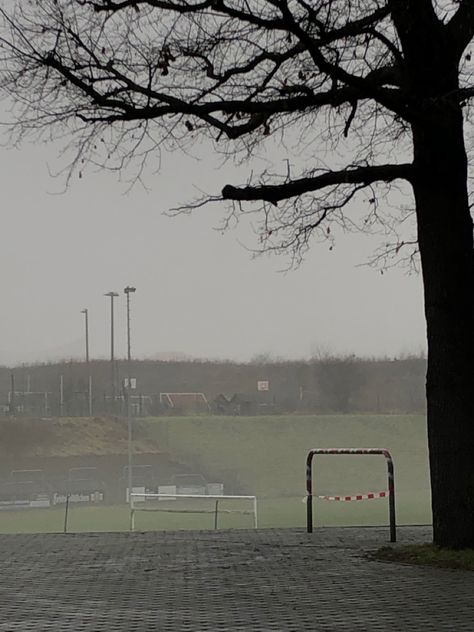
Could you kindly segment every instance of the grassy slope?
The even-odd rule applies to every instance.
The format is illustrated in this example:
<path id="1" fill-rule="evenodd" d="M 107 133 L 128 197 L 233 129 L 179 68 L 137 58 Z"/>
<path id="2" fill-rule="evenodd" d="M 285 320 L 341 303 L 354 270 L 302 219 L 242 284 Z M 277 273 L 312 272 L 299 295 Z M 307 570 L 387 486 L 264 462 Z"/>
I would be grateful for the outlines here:
<path id="1" fill-rule="evenodd" d="M 62 457 L 88 455 L 99 455 L 126 454 L 128 438 L 127 424 L 126 420 L 112 417 L 96 417 L 94 418 L 72 418 L 30 419 L 24 418 L 0 420 L 0 455 L 24 457 Z M 154 441 L 149 439 L 143 440 L 137 435 L 134 447 L 136 453 L 151 452 L 159 451 L 159 445 Z"/>

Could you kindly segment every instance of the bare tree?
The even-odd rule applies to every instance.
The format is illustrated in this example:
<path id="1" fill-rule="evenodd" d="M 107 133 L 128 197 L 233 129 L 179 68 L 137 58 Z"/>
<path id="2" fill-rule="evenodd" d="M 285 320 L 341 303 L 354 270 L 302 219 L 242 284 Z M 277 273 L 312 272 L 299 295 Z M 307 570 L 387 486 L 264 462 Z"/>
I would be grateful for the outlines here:
<path id="1" fill-rule="evenodd" d="M 262 247 L 301 256 L 313 235 L 331 239 L 334 228 L 400 226 L 404 219 L 382 204 L 385 193 L 394 183 L 413 195 L 424 287 L 428 342 L 427 400 L 435 543 L 460 548 L 474 545 L 474 295 L 473 230 L 469 206 L 468 163 L 465 141 L 470 99 L 474 95 L 469 49 L 474 33 L 474 0 L 45 0 L 12 2 L 12 9 L 3 9 L 3 86 L 14 99 L 13 143 L 28 135 L 68 137 L 74 151 L 68 174 L 79 173 L 89 163 L 139 171 L 148 157 L 162 146 L 185 147 L 203 138 L 211 139 L 219 150 L 251 157 L 268 136 L 283 144 L 292 138 L 313 160 L 306 170 L 296 171 L 290 162 L 282 174 L 266 172 L 250 178 L 244 186 L 225 185 L 219 198 L 229 201 L 236 216 L 249 207 L 261 209 Z M 350 203 L 357 199 L 367 212 L 360 215 Z"/>
<path id="2" fill-rule="evenodd" d="M 360 390 L 366 380 L 360 361 L 352 354 L 347 354 L 343 356 L 338 356 L 330 354 L 326 354 L 318 358 L 316 366 L 321 401 L 324 409 L 335 412 L 346 414 L 354 411 L 353 405 L 355 397 Z"/>

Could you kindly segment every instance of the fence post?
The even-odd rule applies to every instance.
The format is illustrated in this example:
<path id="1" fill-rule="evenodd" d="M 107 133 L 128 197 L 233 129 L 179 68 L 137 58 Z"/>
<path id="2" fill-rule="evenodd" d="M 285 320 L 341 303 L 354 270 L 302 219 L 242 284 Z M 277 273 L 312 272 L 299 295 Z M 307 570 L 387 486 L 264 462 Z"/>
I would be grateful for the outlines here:
<path id="1" fill-rule="evenodd" d="M 135 527 L 135 515 L 133 494 L 129 490 L 130 498 L 129 497 L 130 502 L 129 506 L 130 508 L 130 520 L 129 529 L 132 533 L 133 532 Z"/>
<path id="2" fill-rule="evenodd" d="M 215 514 L 214 525 L 214 529 L 217 530 L 218 526 L 218 506 L 219 500 L 216 500 L 215 505 Z"/>
<path id="3" fill-rule="evenodd" d="M 63 531 L 65 535 L 67 533 L 68 521 L 69 498 L 70 495 L 71 494 L 67 493 L 66 498 L 65 514 L 64 521 L 64 527 Z"/>

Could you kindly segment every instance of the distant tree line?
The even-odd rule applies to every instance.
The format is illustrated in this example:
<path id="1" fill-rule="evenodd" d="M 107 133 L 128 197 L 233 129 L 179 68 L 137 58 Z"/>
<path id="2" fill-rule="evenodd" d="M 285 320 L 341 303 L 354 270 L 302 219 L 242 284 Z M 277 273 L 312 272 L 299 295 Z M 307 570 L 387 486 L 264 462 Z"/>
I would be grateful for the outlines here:
<path id="1" fill-rule="evenodd" d="M 273 360 L 262 357 L 248 363 L 205 361 L 160 361 L 142 360 L 133 362 L 133 377 L 137 379 L 134 394 L 135 414 L 187 413 L 178 407 L 171 411 L 160 402 L 160 393 L 204 393 L 212 411 L 216 412 L 213 402 L 222 394 L 229 399 L 236 395 L 247 402 L 246 412 L 250 414 L 265 413 L 393 413 L 421 413 L 425 411 L 425 389 L 426 359 L 419 356 L 390 359 L 365 359 L 350 355 L 339 356 L 328 354 L 306 361 Z M 14 412 L 12 405 L 12 388 L 18 414 L 59 415 L 87 415 L 89 374 L 85 363 L 73 361 L 51 364 L 23 365 L 14 369 L 0 368 L 0 400 L 4 415 Z M 110 361 L 99 360 L 90 363 L 89 368 L 91 378 L 94 414 L 124 413 L 123 380 L 128 374 L 125 361 L 116 362 L 116 403 L 111 405 L 112 386 Z M 258 391 L 258 382 L 268 382 L 268 390 Z"/>

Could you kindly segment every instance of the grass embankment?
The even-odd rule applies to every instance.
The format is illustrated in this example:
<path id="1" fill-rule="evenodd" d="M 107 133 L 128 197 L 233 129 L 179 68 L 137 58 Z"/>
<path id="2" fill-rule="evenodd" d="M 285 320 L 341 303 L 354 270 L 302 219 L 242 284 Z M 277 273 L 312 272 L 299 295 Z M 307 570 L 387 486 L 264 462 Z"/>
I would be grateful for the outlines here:
<path id="1" fill-rule="evenodd" d="M 474 571 L 474 549 L 457 551 L 449 549 L 440 548 L 431 544 L 425 544 L 423 545 L 409 545 L 398 547 L 383 547 L 373 554 L 373 558 L 380 561 L 385 561 L 416 565 L 431 566 L 442 568 L 465 570 Z"/>
<path id="2" fill-rule="evenodd" d="M 21 418 L 0 420 L 0 455 L 19 458 L 40 457 L 68 457 L 72 456 L 126 454 L 128 438 L 127 424 L 126 420 L 114 417 L 96 417 L 94 418 L 61 418 L 29 419 Z M 149 437 L 142 438 L 139 433 L 134 439 L 134 453 L 157 452 L 161 449 L 157 442 Z M 140 421 L 137 426 L 139 430 Z"/>

